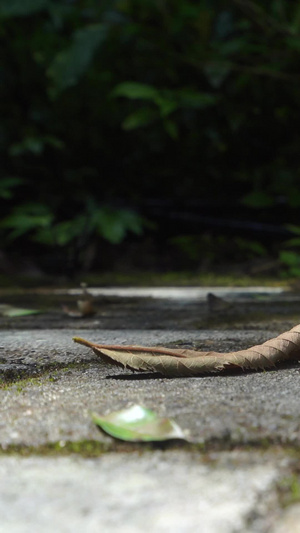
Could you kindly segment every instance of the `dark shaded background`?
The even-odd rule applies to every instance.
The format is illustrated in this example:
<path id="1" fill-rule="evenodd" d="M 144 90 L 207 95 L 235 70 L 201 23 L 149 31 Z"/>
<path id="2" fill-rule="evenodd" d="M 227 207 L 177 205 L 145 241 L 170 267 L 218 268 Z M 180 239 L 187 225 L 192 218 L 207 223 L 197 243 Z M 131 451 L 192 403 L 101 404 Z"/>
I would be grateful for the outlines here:
<path id="1" fill-rule="evenodd" d="M 0 137 L 1 165 L 0 176 L 1 240 L 0 271 L 9 272 L 27 263 L 33 270 L 70 276 L 86 271 L 167 270 L 186 269 L 219 271 L 239 267 L 253 273 L 270 270 L 294 276 L 300 276 L 299 172 L 300 104 L 300 5 L 298 1 L 259 1 L 125 0 L 114 1 L 78 0 L 1 0 L 0 7 Z"/>

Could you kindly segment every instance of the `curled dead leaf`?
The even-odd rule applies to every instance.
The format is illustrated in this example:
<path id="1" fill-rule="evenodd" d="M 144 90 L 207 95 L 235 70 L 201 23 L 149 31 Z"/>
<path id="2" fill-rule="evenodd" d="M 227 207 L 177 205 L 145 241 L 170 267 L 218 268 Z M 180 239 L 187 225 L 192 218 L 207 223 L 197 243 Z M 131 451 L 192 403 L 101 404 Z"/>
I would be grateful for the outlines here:
<path id="1" fill-rule="evenodd" d="M 219 312 L 223 312 L 233 307 L 233 304 L 224 299 L 217 296 L 212 293 L 208 293 L 207 296 L 207 301 L 208 309 L 210 313 Z"/>
<path id="2" fill-rule="evenodd" d="M 126 346 L 118 345 L 100 345 L 75 336 L 73 340 L 92 349 L 103 361 L 134 370 L 160 373 L 165 376 L 191 376 L 236 369 L 236 368 L 258 370 L 273 368 L 278 364 L 289 361 L 298 360 L 300 356 L 300 324 L 289 331 L 283 333 L 277 337 L 269 340 L 262 344 L 253 346 L 248 349 L 227 353 L 207 352 L 185 349 L 168 349 L 161 347 Z"/>
<path id="3" fill-rule="evenodd" d="M 62 310 L 63 308 L 64 313 L 73 318 L 91 317 L 97 313 L 93 300 L 93 296 L 89 293 L 84 283 L 81 284 L 82 289 L 82 293 L 81 297 L 77 301 L 77 309 L 73 309 L 68 307 L 69 306 L 62 305 Z"/>

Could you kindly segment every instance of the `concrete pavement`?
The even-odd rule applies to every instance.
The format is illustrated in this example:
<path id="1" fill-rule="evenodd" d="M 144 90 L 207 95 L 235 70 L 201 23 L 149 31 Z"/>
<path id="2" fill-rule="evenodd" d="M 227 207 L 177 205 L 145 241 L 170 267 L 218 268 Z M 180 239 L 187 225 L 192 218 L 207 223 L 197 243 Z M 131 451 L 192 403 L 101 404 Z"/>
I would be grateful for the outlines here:
<path id="1" fill-rule="evenodd" d="M 185 329 L 180 326 L 180 306 L 177 299 L 172 312 L 179 317 L 172 330 L 161 318 L 161 329 L 133 327 L 141 322 L 127 302 L 117 304 L 117 312 L 126 318 L 124 326 L 130 322 L 130 328 L 104 329 L 98 317 L 83 321 L 62 320 L 59 329 L 53 327 L 57 319 L 46 329 L 31 327 L 13 327 L 14 321 L 7 322 L 0 332 L 0 374 L 2 381 L 0 392 L 0 453 L 0 532 L 8 533 L 85 531 L 89 533 L 119 531 L 123 533 L 158 532 L 244 533 L 297 532 L 299 525 L 300 478 L 299 474 L 300 434 L 299 364 L 276 371 L 173 379 L 133 373 L 104 364 L 89 350 L 72 342 L 73 335 L 85 337 L 96 342 L 151 345 L 168 344 L 222 351 L 241 349 L 262 342 L 282 332 L 270 323 L 258 329 Z M 139 403 L 175 420 L 186 431 L 191 443 L 173 443 L 156 446 L 121 443 L 101 433 L 91 422 L 90 411 L 105 413 L 134 404 Z M 172 310 L 170 301 L 157 304 L 162 317 L 164 306 Z M 189 312 L 189 302 L 185 300 L 185 318 Z M 195 312 L 195 302 L 191 302 L 191 312 Z M 155 314 L 156 299 L 151 305 Z"/>

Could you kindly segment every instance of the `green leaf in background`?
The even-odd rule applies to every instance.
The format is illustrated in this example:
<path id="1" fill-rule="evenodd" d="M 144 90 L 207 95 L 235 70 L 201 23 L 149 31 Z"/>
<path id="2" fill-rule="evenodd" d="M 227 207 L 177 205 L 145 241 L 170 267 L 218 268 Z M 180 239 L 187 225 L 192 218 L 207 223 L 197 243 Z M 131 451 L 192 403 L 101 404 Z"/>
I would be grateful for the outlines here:
<path id="1" fill-rule="evenodd" d="M 112 97 L 125 97 L 131 99 L 155 100 L 159 95 L 159 91 L 154 87 L 149 85 L 133 82 L 125 82 L 116 86 L 112 93 Z"/>
<path id="2" fill-rule="evenodd" d="M 48 225 L 44 227 L 37 227 L 34 237 L 34 241 L 46 244 L 53 245 L 64 246 L 77 237 L 80 232 L 83 231 L 83 227 L 85 223 L 85 218 L 79 216 L 72 220 L 66 221 L 53 225 Z"/>
<path id="3" fill-rule="evenodd" d="M 27 137 L 20 142 L 21 143 L 16 143 L 11 146 L 9 150 L 9 154 L 12 156 L 20 156 L 27 152 L 31 153 L 35 155 L 39 155 L 43 152 L 44 146 L 43 140 L 39 138 L 33 137 Z"/>
<path id="4" fill-rule="evenodd" d="M 107 240 L 113 244 L 118 244 L 123 240 L 128 232 L 131 232 L 139 236 L 142 233 L 144 221 L 137 213 L 128 209 L 115 209 L 103 207 L 99 209 L 95 212 L 95 223 L 98 233 Z"/>
<path id="5" fill-rule="evenodd" d="M 179 426 L 173 421 L 167 418 L 159 418 L 155 412 L 138 405 L 135 405 L 126 409 L 111 413 L 105 416 L 99 416 L 93 412 L 92 417 L 93 422 L 110 435 L 121 440 L 134 442 L 145 441 L 161 441 L 173 439 L 187 439 Z"/>
<path id="6" fill-rule="evenodd" d="M 22 183 L 24 182 L 21 178 L 10 176 L 9 176 L 2 178 L 0 181 L 0 198 L 7 200 L 13 197 L 13 189 Z"/>
<path id="7" fill-rule="evenodd" d="M 178 99 L 181 107 L 184 107 L 198 109 L 204 109 L 210 106 L 214 105 L 219 102 L 219 98 L 217 95 L 209 93 L 201 92 L 185 88 L 178 91 Z"/>
<path id="8" fill-rule="evenodd" d="M 30 153 L 37 156 L 43 154 L 44 150 L 47 145 L 55 149 L 61 149 L 64 147 L 64 143 L 56 137 L 51 135 L 39 137 L 29 136 L 25 137 L 21 142 L 15 143 L 10 146 L 9 151 L 9 155 L 16 157 L 21 156 L 27 153 Z"/>
<path id="9" fill-rule="evenodd" d="M 36 314 L 37 314 L 41 311 L 36 310 L 19 308 L 13 306 L 8 304 L 0 304 L 0 316 L 6 317 L 8 318 L 12 318 L 31 315 Z"/>
<path id="10" fill-rule="evenodd" d="M 156 98 L 155 102 L 159 109 L 161 117 L 166 117 L 172 113 L 178 108 L 178 104 L 174 97 L 170 94 L 166 94 L 165 96 L 161 95 L 160 95 Z"/>
<path id="11" fill-rule="evenodd" d="M 122 128 L 127 131 L 139 128 L 150 124 L 159 118 L 157 113 L 154 109 L 143 107 L 132 113 L 125 118 L 122 124 Z"/>
<path id="12" fill-rule="evenodd" d="M 177 140 L 179 135 L 178 128 L 176 122 L 175 122 L 171 120 L 164 120 L 164 126 L 165 130 L 168 134 L 173 140 Z"/>
<path id="13" fill-rule="evenodd" d="M 53 219 L 53 215 L 46 205 L 37 203 L 35 204 L 31 203 L 18 206 L 14 209 L 11 214 L 0 223 L 0 228 L 9 229 L 11 230 L 8 239 L 13 240 L 31 231 L 35 232 L 37 230 L 41 228 L 46 228 L 50 226 Z"/>
<path id="14" fill-rule="evenodd" d="M 178 127 L 176 121 L 164 119 L 180 108 L 185 108 L 204 109 L 218 102 L 218 97 L 213 94 L 200 92 L 186 88 L 180 90 L 175 92 L 164 90 L 159 90 L 152 86 L 133 82 L 124 82 L 116 87 L 112 93 L 112 97 L 123 97 L 134 100 L 137 99 L 150 101 L 158 108 L 156 110 L 146 107 L 139 109 L 126 117 L 122 124 L 123 130 L 132 130 L 143 126 L 147 126 L 159 118 L 163 119 L 163 125 L 166 132 L 175 140 L 178 138 Z"/>
<path id="15" fill-rule="evenodd" d="M 51 94 L 55 96 L 65 89 L 72 86 L 76 85 L 80 77 L 88 68 L 93 58 L 93 56 L 97 48 L 106 38 L 106 29 L 104 25 L 100 24 L 94 24 L 78 30 L 74 33 L 71 45 L 57 54 L 49 68 L 47 74 L 52 79 L 53 87 Z"/>
<path id="16" fill-rule="evenodd" d="M 299 226 L 292 224 L 288 224 L 285 226 L 286 228 L 287 229 L 293 233 L 297 235 L 300 235 L 300 226 Z"/>
<path id="17" fill-rule="evenodd" d="M 300 257 L 299 253 L 292 251 L 287 251 L 283 250 L 279 253 L 279 257 L 281 264 L 285 266 L 288 270 L 290 276 L 300 277 Z"/>

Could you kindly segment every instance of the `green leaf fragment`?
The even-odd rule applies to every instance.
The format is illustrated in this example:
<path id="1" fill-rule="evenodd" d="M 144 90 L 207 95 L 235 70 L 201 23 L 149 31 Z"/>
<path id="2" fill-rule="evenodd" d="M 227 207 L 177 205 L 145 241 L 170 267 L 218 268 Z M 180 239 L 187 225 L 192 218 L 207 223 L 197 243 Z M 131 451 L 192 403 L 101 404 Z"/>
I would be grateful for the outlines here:
<path id="1" fill-rule="evenodd" d="M 125 97 L 131 99 L 139 99 L 150 100 L 154 101 L 159 95 L 159 91 L 155 87 L 148 85 L 135 82 L 123 82 L 115 87 L 112 93 L 112 97 Z"/>
<path id="2" fill-rule="evenodd" d="M 154 122 L 158 117 L 156 111 L 152 109 L 146 107 L 139 109 L 126 117 L 122 124 L 122 128 L 125 130 L 132 130 L 141 127 L 146 126 Z"/>
<path id="3" fill-rule="evenodd" d="M 115 438 L 126 441 L 137 442 L 163 441 L 173 439 L 186 439 L 186 437 L 181 429 L 173 420 L 166 418 L 159 418 L 155 412 L 138 405 L 135 405 L 126 409 L 108 414 L 104 416 L 99 416 L 93 412 L 92 417 L 93 422 L 101 428 L 105 432 Z"/>
<path id="4" fill-rule="evenodd" d="M 0 316 L 11 318 L 36 314 L 37 314 L 41 311 L 30 309 L 19 308 L 6 304 L 0 304 Z"/>
<path id="5" fill-rule="evenodd" d="M 67 88 L 76 85 L 82 75 L 85 73 L 92 61 L 97 48 L 105 41 L 106 35 L 106 28 L 101 24 L 92 24 L 76 31 L 73 35 L 71 43 L 69 47 L 59 52 L 54 59 L 47 72 L 53 83 L 52 96 L 56 97 L 61 92 Z"/>
<path id="6" fill-rule="evenodd" d="M 0 198 L 7 199 L 13 198 L 14 188 L 23 183 L 23 180 L 20 178 L 11 176 L 7 176 L 7 177 L 2 178 L 0 182 Z"/>

